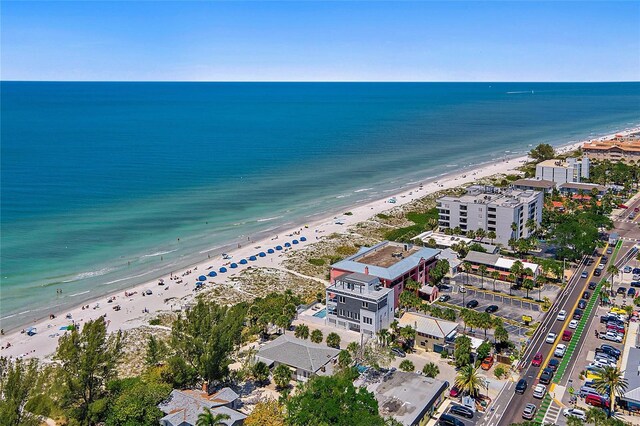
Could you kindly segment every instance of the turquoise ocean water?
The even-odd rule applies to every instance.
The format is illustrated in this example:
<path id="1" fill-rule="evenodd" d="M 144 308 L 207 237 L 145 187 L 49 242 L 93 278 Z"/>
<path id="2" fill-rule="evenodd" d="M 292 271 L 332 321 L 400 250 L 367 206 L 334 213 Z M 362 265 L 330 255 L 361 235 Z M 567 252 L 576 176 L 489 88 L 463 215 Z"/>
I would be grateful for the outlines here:
<path id="1" fill-rule="evenodd" d="M 507 83 L 56 83 L 1 82 L 1 173 L 0 320 L 6 329 L 103 294 L 131 286 L 219 253 L 221 246 L 295 223 L 299 224 L 359 202 L 380 198 L 394 189 L 478 163 L 520 153 L 541 142 L 561 144 L 640 125 L 640 83 L 573 84 Z"/>

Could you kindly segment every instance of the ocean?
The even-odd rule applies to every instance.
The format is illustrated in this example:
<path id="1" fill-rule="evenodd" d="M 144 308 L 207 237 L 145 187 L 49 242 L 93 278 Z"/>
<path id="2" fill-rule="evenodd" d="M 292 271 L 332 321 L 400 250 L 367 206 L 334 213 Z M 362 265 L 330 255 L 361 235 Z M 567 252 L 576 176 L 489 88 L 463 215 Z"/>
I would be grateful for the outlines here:
<path id="1" fill-rule="evenodd" d="M 220 253 L 227 245 L 292 224 L 299 224 L 364 201 L 383 198 L 394 190 L 475 164 L 524 153 L 533 145 L 544 142 L 557 145 L 605 134 L 640 124 L 640 83 L 565 84 L 529 83 L 107 83 L 1 82 L 0 87 L 1 115 L 0 326 L 7 329 L 96 297 L 137 284 Z"/>

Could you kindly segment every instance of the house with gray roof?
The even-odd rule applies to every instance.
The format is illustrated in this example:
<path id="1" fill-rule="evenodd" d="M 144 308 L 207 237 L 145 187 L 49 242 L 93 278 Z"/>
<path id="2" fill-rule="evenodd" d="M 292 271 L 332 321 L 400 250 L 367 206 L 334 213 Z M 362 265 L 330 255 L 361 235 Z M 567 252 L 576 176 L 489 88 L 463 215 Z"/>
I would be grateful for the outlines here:
<path id="1" fill-rule="evenodd" d="M 458 323 L 435 318 L 430 316 L 415 312 L 405 312 L 398 321 L 399 325 L 403 327 L 409 326 L 416 330 L 416 334 L 415 343 L 416 347 L 428 351 L 442 352 L 448 344 L 453 343 L 457 334 Z"/>
<path id="2" fill-rule="evenodd" d="M 281 364 L 288 366 L 292 371 L 292 376 L 298 381 L 307 381 L 312 375 L 331 375 L 340 350 L 284 334 L 260 348 L 256 356 L 257 361 L 265 362 L 269 367 L 274 368 Z"/>
<path id="3" fill-rule="evenodd" d="M 428 284 L 428 272 L 435 264 L 440 250 L 422 247 L 411 244 L 384 241 L 371 247 L 361 247 L 357 253 L 331 265 L 330 283 L 334 284 L 337 278 L 350 273 L 360 273 L 378 278 L 384 287 L 394 289 L 394 308 L 398 306 L 398 297 L 403 290 L 407 281 L 411 279 L 423 285 Z"/>
<path id="4" fill-rule="evenodd" d="M 228 419 L 222 420 L 222 423 L 228 426 L 239 426 L 243 424 L 246 415 L 236 410 L 239 404 L 238 396 L 231 388 L 224 388 L 219 391 L 210 395 L 206 392 L 195 390 L 173 390 L 167 400 L 158 405 L 159 410 L 166 414 L 160 421 L 160 426 L 195 426 L 199 415 L 204 412 L 205 408 L 209 408 L 214 415 L 221 414 L 228 416 Z"/>

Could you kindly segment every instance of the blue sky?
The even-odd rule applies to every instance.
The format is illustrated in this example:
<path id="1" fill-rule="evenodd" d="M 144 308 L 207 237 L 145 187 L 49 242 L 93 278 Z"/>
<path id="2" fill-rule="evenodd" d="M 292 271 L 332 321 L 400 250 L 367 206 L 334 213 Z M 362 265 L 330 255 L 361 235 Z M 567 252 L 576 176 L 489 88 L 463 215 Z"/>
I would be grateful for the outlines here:
<path id="1" fill-rule="evenodd" d="M 1 79 L 10 80 L 313 81 L 640 81 L 640 2 L 362 2 L 163 2 L 159 1 L 137 2 L 11 2 L 3 1 L 1 18 Z"/>

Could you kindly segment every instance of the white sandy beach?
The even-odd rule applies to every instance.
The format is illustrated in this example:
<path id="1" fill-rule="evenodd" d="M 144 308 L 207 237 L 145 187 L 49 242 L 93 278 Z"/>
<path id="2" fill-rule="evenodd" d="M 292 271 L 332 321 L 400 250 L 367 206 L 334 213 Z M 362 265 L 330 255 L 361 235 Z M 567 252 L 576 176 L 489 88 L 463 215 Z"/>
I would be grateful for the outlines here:
<path id="1" fill-rule="evenodd" d="M 184 276 L 185 271 L 177 272 L 177 279 L 166 275 L 129 289 L 103 297 L 88 304 L 88 309 L 79 306 L 61 314 L 52 320 L 44 320 L 31 324 L 25 324 L 25 328 L 36 327 L 37 334 L 30 336 L 17 331 L 2 337 L 0 355 L 10 357 L 36 357 L 44 359 L 54 353 L 59 338 L 66 331 L 59 329 L 73 323 L 80 324 L 100 316 L 106 316 L 109 331 L 133 329 L 145 324 L 159 313 L 177 309 L 195 295 L 194 288 L 199 276 L 226 266 L 229 272 L 208 279 L 207 287 L 220 284 L 249 267 L 259 267 L 282 268 L 283 253 L 279 251 L 243 265 L 239 264 L 240 260 L 285 243 L 304 236 L 307 240 L 293 246 L 287 250 L 299 250 L 334 232 L 344 233 L 348 227 L 394 207 L 405 204 L 439 190 L 448 189 L 492 175 L 511 173 L 526 160 L 526 155 L 508 160 L 501 159 L 496 162 L 456 173 L 431 182 L 424 182 L 421 188 L 417 185 L 400 193 L 351 209 L 351 215 L 332 216 L 310 223 L 305 227 L 296 227 L 280 233 L 275 240 L 275 235 L 228 252 L 232 260 L 212 259 L 187 268 L 193 272 Z M 556 149 L 560 153 L 580 147 L 583 141 Z M 228 269 L 229 262 L 238 262 L 238 268 Z M 153 295 L 142 296 L 143 290 L 152 289 Z M 394 204 L 387 202 L 392 196 L 398 201 Z M 160 279 L 164 280 L 165 286 L 157 285 Z M 122 308 L 118 312 L 113 309 L 117 304 Z M 632 133 L 640 129 L 633 129 L 622 133 Z M 65 319 L 68 311 L 72 319 Z M 106 303 L 112 297 L 112 303 Z"/>

